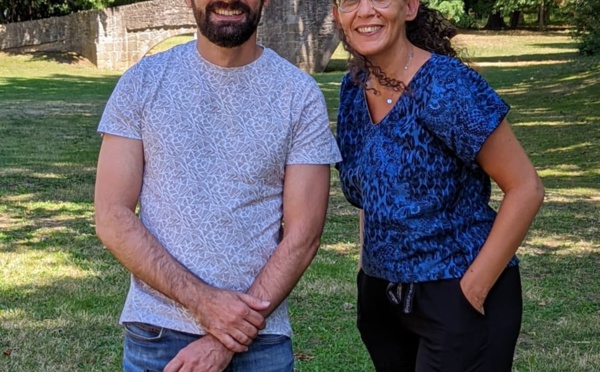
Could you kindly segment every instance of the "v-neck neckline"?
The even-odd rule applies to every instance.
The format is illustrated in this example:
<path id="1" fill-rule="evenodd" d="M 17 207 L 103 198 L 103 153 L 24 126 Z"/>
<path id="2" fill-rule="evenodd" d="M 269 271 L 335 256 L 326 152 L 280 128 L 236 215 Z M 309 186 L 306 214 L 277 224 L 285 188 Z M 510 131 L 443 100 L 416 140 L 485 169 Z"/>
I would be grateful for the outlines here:
<path id="1" fill-rule="evenodd" d="M 411 95 L 413 90 L 412 87 L 415 81 L 419 80 L 420 76 L 423 74 L 426 67 L 435 57 L 436 59 L 436 54 L 431 53 L 430 57 L 421 65 L 413 76 L 406 88 L 400 95 L 389 111 L 382 118 L 379 122 L 375 123 L 372 118 L 371 110 L 369 108 L 365 88 L 361 89 L 362 93 L 362 104 L 367 114 L 369 126 L 373 127 L 377 127 L 381 125 L 386 121 L 402 102 L 404 102 L 407 96 Z"/>

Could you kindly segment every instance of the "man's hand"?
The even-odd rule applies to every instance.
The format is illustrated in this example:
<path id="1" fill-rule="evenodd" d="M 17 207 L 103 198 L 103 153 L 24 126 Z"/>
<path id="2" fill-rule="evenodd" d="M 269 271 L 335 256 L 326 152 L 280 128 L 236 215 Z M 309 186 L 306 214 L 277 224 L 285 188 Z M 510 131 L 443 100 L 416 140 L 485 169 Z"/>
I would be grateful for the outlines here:
<path id="1" fill-rule="evenodd" d="M 232 291 L 211 288 L 198 302 L 197 308 L 191 309 L 200 323 L 206 331 L 218 339 L 225 347 L 234 352 L 245 352 L 252 341 L 265 326 L 265 319 L 260 312 L 267 309 L 271 303 L 246 294 Z"/>
<path id="2" fill-rule="evenodd" d="M 228 349 L 222 344 L 212 335 L 206 335 L 182 349 L 165 367 L 164 372 L 176 372 L 180 371 L 199 372 L 221 372 L 227 367 L 233 357 L 234 353 Z"/>

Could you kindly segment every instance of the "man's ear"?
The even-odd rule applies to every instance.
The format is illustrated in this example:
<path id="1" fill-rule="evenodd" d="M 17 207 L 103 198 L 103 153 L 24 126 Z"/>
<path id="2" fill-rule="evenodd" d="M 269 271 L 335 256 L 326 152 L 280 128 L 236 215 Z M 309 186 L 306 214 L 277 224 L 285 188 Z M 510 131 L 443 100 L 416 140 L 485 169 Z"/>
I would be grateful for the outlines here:
<path id="1" fill-rule="evenodd" d="M 406 0 L 407 9 L 406 20 L 407 21 L 413 21 L 416 17 L 418 13 L 420 2 L 419 0 Z"/>
<path id="2" fill-rule="evenodd" d="M 263 8 L 264 6 L 265 8 L 269 6 L 270 2 L 270 0 L 264 0 L 263 4 Z"/>
<path id="3" fill-rule="evenodd" d="M 185 0 L 186 5 L 188 8 L 192 8 L 192 1 L 194 0 Z"/>

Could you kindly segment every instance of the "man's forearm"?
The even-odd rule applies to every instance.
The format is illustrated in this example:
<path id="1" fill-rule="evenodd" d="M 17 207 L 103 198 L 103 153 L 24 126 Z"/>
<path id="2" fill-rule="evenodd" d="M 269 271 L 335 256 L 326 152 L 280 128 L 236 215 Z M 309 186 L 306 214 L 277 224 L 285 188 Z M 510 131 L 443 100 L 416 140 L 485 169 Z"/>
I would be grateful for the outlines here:
<path id="1" fill-rule="evenodd" d="M 263 268 L 249 289 L 248 294 L 268 301 L 272 304 L 260 314 L 266 317 L 280 305 L 290 293 L 312 261 L 316 254 L 320 243 L 319 239 L 303 242 L 300 244 L 288 241 L 284 238 L 276 250 L 267 263 Z"/>
<path id="2" fill-rule="evenodd" d="M 193 308 L 198 299 L 205 296 L 210 287 L 173 258 L 147 229 L 132 211 L 124 207 L 114 207 L 105 213 L 97 212 L 97 233 L 100 239 L 120 263 L 125 267 L 135 276 L 153 288 L 187 308 Z"/>
<path id="3" fill-rule="evenodd" d="M 290 293 L 312 261 L 320 244 L 320 239 L 324 226 L 329 194 L 329 165 L 295 165 L 286 167 L 286 177 L 284 182 L 283 205 L 283 212 L 284 228 L 282 240 L 249 289 L 249 294 L 271 302 L 270 306 L 261 312 L 265 316 L 271 313 Z"/>

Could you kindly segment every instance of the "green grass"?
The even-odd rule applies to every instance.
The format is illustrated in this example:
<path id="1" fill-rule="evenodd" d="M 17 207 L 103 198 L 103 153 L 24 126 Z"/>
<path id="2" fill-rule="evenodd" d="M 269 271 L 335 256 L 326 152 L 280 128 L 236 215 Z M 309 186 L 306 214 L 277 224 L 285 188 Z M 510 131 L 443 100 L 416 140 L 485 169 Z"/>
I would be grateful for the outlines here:
<path id="1" fill-rule="evenodd" d="M 99 116 L 119 74 L 97 70 L 87 62 L 69 54 L 0 55 L 0 352 L 0 371 L 119 371 L 122 335 L 117 320 L 128 285 L 128 274 L 94 237 L 92 200 L 96 158 L 101 138 L 95 132 Z M 515 371 L 600 371 L 600 283 L 597 276 L 600 265 L 600 59 L 578 57 L 573 41 L 561 33 L 470 33 L 458 36 L 459 45 L 468 49 L 469 62 L 483 74 L 513 108 L 508 118 L 540 173 L 547 190 L 546 201 L 520 252 L 523 278 L 525 315 L 515 359 Z M 357 212 L 342 198 L 336 172 L 332 172 L 331 204 L 320 253 L 290 298 L 298 371 L 373 371 L 355 326 L 355 275 L 357 264 Z M 345 56 L 339 49 L 327 72 L 315 75 L 326 97 L 333 127 L 337 108 L 337 97 Z M 183 38 L 166 42 L 164 48 L 190 39 Z M 496 206 L 500 197 L 496 189 L 492 200 Z"/>

